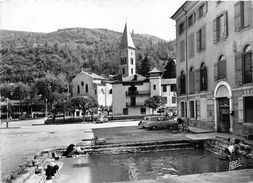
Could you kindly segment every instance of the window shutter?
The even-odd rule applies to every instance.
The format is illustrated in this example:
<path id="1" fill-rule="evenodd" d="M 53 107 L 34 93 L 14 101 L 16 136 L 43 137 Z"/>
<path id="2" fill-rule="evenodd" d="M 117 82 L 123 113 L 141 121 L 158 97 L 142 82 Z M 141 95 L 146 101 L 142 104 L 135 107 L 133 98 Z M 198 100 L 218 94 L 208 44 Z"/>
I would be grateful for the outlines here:
<path id="1" fill-rule="evenodd" d="M 191 94 L 194 93 L 195 89 L 195 77 L 194 79 L 195 75 L 195 72 L 194 71 L 190 71 L 189 74 L 189 78 L 190 82 L 189 85 L 189 89 Z"/>
<path id="2" fill-rule="evenodd" d="M 251 6 L 251 1 L 245 1 L 243 2 L 244 4 L 243 8 L 244 18 L 244 27 L 246 27 L 250 25 L 251 23 L 251 19 L 252 17 L 251 12 L 251 8 L 252 4 Z"/>
<path id="3" fill-rule="evenodd" d="M 223 37 L 224 39 L 228 37 L 228 18 L 227 20 L 228 16 L 227 18 L 227 12 L 224 12 L 223 17 L 224 15 L 224 33 Z"/>
<path id="4" fill-rule="evenodd" d="M 240 30 L 242 26 L 241 25 L 242 21 L 241 23 L 241 15 L 242 17 L 241 12 L 241 2 L 237 2 L 234 6 L 234 10 L 235 20 L 235 31 L 239 31 Z"/>
<path id="5" fill-rule="evenodd" d="M 180 75 L 177 79 L 177 85 L 178 87 L 177 92 L 179 96 L 181 93 L 181 84 L 180 77 L 181 79 Z"/>
<path id="6" fill-rule="evenodd" d="M 242 55 L 241 53 L 237 53 L 235 56 L 235 75 L 236 79 L 235 77 L 236 85 L 238 86 L 242 85 Z"/>
<path id="7" fill-rule="evenodd" d="M 194 12 L 193 15 L 193 23 L 197 22 L 196 21 L 196 12 Z"/>
<path id="8" fill-rule="evenodd" d="M 200 50 L 200 31 L 197 31 L 196 35 L 197 45 L 197 52 L 201 51 Z"/>
<path id="9" fill-rule="evenodd" d="M 195 93 L 199 92 L 200 90 L 200 69 L 196 69 L 195 72 Z"/>
<path id="10" fill-rule="evenodd" d="M 204 67 L 204 88 L 202 89 L 207 90 L 208 83 L 207 76 L 207 67 Z"/>
<path id="11" fill-rule="evenodd" d="M 202 41 L 202 46 L 201 50 L 205 50 L 206 48 L 206 26 L 204 25 L 202 29 L 202 39 L 201 37 Z"/>
<path id="12" fill-rule="evenodd" d="M 214 79 L 215 81 L 218 80 L 218 63 L 215 63 L 214 66 Z"/>
<path id="13" fill-rule="evenodd" d="M 241 123 L 244 121 L 243 118 L 243 97 L 238 97 L 238 122 Z"/>
<path id="14" fill-rule="evenodd" d="M 213 43 L 216 43 L 217 41 L 217 32 L 216 27 L 217 23 L 216 19 L 214 20 L 213 21 Z"/>

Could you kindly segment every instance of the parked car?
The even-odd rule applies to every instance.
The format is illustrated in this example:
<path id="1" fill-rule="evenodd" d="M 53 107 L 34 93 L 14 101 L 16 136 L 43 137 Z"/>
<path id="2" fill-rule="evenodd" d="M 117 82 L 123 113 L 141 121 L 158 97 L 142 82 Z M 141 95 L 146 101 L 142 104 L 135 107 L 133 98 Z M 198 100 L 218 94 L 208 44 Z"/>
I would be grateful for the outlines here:
<path id="1" fill-rule="evenodd" d="M 169 120 L 169 119 L 163 116 L 147 116 L 143 118 L 144 119 L 140 121 L 138 125 L 140 128 L 153 129 L 151 130 L 164 129 L 168 129 L 176 125 L 177 125 L 177 121 L 173 120 Z"/>
<path id="2" fill-rule="evenodd" d="M 96 121 L 96 123 L 104 123 L 109 121 L 108 117 L 102 115 L 98 117 Z"/>

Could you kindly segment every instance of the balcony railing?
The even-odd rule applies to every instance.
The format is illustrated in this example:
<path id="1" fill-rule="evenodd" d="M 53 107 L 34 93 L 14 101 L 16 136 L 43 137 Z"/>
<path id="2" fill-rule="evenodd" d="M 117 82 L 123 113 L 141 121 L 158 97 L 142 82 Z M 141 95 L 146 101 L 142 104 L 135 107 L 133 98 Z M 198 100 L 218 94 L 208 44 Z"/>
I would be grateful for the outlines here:
<path id="1" fill-rule="evenodd" d="M 137 103 L 126 102 L 126 107 L 139 107 L 144 106 L 144 102 L 135 102 Z"/>
<path id="2" fill-rule="evenodd" d="M 143 95 L 150 95 L 150 91 L 148 90 L 143 90 L 139 91 L 126 91 L 126 96 L 130 96 Z"/>

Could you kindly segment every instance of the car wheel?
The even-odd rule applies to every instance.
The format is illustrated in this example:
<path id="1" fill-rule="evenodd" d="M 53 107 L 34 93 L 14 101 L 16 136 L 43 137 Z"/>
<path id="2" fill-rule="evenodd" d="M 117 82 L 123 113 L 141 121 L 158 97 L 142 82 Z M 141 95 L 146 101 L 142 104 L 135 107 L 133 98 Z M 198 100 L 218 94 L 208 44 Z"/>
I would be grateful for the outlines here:
<path id="1" fill-rule="evenodd" d="M 154 126 L 153 125 L 152 130 L 157 130 L 157 128 L 158 127 Z"/>

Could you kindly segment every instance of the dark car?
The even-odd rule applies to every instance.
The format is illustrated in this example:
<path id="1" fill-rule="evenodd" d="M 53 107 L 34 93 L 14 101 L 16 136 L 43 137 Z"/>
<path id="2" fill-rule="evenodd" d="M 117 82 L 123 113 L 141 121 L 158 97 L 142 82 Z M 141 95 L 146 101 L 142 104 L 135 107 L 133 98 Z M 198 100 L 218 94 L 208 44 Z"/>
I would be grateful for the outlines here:
<path id="1" fill-rule="evenodd" d="M 169 120 L 169 119 L 163 116 L 147 116 L 143 118 L 138 125 L 139 127 L 143 128 L 156 130 L 157 129 L 168 129 L 175 125 L 177 125 L 177 121 L 173 120 Z"/>

